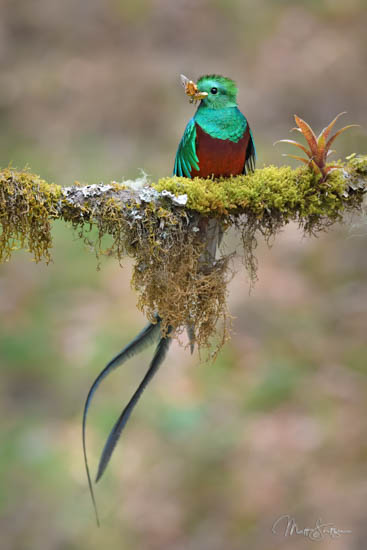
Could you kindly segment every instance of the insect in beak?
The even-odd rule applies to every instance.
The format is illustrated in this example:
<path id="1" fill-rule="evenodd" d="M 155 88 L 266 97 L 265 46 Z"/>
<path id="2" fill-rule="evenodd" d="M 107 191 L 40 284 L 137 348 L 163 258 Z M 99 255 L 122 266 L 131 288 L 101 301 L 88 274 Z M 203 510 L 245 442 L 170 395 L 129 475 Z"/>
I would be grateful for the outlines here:
<path id="1" fill-rule="evenodd" d="M 185 76 L 181 74 L 180 76 L 181 82 L 185 90 L 185 92 L 190 98 L 190 103 L 196 102 L 206 98 L 209 95 L 205 92 L 200 92 L 198 89 L 196 84 Z"/>

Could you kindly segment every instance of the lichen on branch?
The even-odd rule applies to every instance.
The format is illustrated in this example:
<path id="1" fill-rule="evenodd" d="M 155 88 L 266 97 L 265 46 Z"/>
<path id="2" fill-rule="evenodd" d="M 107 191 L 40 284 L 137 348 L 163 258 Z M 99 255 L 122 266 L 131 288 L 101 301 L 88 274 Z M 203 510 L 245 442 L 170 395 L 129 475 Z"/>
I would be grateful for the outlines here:
<path id="1" fill-rule="evenodd" d="M 341 220 L 346 211 L 358 211 L 361 207 L 367 182 L 367 157 L 352 155 L 323 181 L 307 167 L 297 168 L 271 166 L 256 170 L 253 174 L 216 180 L 193 179 L 171 177 L 140 187 L 126 182 L 83 186 L 79 184 L 66 188 L 48 183 L 28 171 L 19 171 L 9 168 L 0 171 L 0 261 L 8 261 L 14 249 L 21 247 L 29 250 L 37 261 L 50 261 L 52 244 L 51 223 L 54 218 L 69 222 L 84 237 L 92 225 L 98 229 L 97 252 L 102 250 L 102 239 L 106 234 L 112 236 L 112 244 L 108 251 L 120 261 L 127 255 L 135 259 L 132 283 L 138 293 L 138 305 L 151 320 L 157 311 L 163 320 L 163 331 L 171 324 L 178 334 L 187 323 L 192 324 L 199 347 L 208 345 L 219 319 L 228 320 L 226 304 L 227 281 L 231 275 L 228 255 L 203 266 L 203 257 L 207 236 L 205 232 L 206 220 L 213 218 L 225 229 L 233 225 L 242 235 L 245 263 L 253 280 L 256 276 L 256 263 L 253 252 L 258 234 L 270 239 L 290 221 L 296 221 L 306 234 L 314 234 Z M 226 338 L 225 322 L 221 342 Z"/>

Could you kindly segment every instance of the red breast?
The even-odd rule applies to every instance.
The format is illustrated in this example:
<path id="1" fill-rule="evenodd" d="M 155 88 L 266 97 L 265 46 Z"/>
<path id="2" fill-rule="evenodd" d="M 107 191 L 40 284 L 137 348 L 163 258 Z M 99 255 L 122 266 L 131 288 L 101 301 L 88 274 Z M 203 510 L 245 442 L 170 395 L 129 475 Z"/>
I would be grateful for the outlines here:
<path id="1" fill-rule="evenodd" d="M 224 140 L 212 137 L 208 134 L 196 123 L 196 130 L 197 134 L 196 141 L 196 151 L 199 161 L 199 170 L 192 170 L 191 173 L 192 178 L 197 177 L 205 178 L 213 176 L 216 177 L 236 175 L 243 173 L 246 157 L 247 146 L 250 138 L 249 128 L 248 125 L 243 136 L 237 143 L 229 140 Z"/>

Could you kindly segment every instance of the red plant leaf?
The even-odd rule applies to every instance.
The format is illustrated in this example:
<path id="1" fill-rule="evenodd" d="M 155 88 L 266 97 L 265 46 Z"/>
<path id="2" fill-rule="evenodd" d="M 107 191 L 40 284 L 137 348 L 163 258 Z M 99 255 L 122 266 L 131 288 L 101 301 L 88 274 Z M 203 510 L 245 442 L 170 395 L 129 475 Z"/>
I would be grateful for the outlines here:
<path id="1" fill-rule="evenodd" d="M 300 161 L 305 163 L 305 164 L 309 165 L 311 161 L 302 157 L 294 155 L 288 154 L 282 154 L 282 156 L 289 157 Z"/>
<path id="2" fill-rule="evenodd" d="M 291 144 L 299 148 L 306 153 L 309 158 L 312 158 L 312 152 L 310 151 L 304 146 L 293 140 L 286 139 L 282 139 L 275 142 L 274 145 L 282 142 Z"/>
<path id="3" fill-rule="evenodd" d="M 311 151 L 314 156 L 316 156 L 318 152 L 318 148 L 316 136 L 311 128 L 304 120 L 300 118 L 296 115 L 294 115 L 295 120 L 301 131 L 308 143 Z"/>
<path id="4" fill-rule="evenodd" d="M 324 135 L 325 140 L 327 140 L 332 129 L 339 118 L 341 116 L 344 114 L 346 114 L 346 112 L 341 112 L 330 122 L 328 126 L 324 128 L 318 137 L 318 143 L 322 135 L 323 137 Z"/>
<path id="5" fill-rule="evenodd" d="M 325 147 L 326 143 L 326 140 L 323 134 L 320 134 L 320 135 L 317 140 L 317 144 L 318 148 L 317 154 L 315 156 L 315 161 L 319 166 L 323 166 L 325 163 L 326 158 L 327 154 Z"/>
<path id="6" fill-rule="evenodd" d="M 310 161 L 310 165 L 313 169 L 315 173 L 320 172 L 322 175 L 323 173 L 322 167 L 321 167 L 315 163 L 315 161 L 311 159 Z"/>
<path id="7" fill-rule="evenodd" d="M 335 165 L 329 165 L 325 167 L 324 170 L 326 174 L 330 174 L 329 173 L 338 169 L 341 169 L 341 166 Z"/>
<path id="8" fill-rule="evenodd" d="M 325 137 L 322 133 L 318 136 L 317 141 L 317 142 L 319 149 L 324 149 L 324 147 L 326 142 L 326 138 Z"/>
<path id="9" fill-rule="evenodd" d="M 336 138 L 346 130 L 352 127 L 358 127 L 361 125 L 356 124 L 352 124 L 344 127 L 339 130 L 328 140 L 326 144 L 325 149 L 328 150 Z"/>
<path id="10" fill-rule="evenodd" d="M 284 154 L 281 156 L 289 157 L 300 161 L 304 163 L 314 170 L 315 173 L 320 172 L 323 176 L 324 174 L 321 168 L 315 163 L 313 159 L 310 159 L 308 160 L 302 157 L 294 155 L 288 154 Z"/>

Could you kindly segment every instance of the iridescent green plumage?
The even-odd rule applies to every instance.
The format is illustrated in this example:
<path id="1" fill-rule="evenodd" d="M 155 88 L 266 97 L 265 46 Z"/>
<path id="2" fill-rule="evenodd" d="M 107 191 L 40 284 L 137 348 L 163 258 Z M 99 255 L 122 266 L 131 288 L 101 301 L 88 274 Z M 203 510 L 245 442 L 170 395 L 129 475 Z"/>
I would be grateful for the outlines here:
<path id="1" fill-rule="evenodd" d="M 208 96 L 204 102 L 206 106 L 210 106 L 212 108 L 217 108 L 228 107 L 237 105 L 237 97 L 238 89 L 236 83 L 232 79 L 218 75 L 213 74 L 211 75 L 206 75 L 199 78 L 197 85 L 199 91 L 208 93 Z M 214 97 L 210 93 L 211 87 L 216 87 L 218 90 L 218 94 Z"/>
<path id="2" fill-rule="evenodd" d="M 192 118 L 187 125 L 177 150 L 174 169 L 174 174 L 180 176 L 185 176 L 189 178 L 191 177 L 191 172 L 192 168 L 199 169 L 199 165 L 198 164 L 199 160 L 196 153 L 196 127 L 194 118 Z"/>

